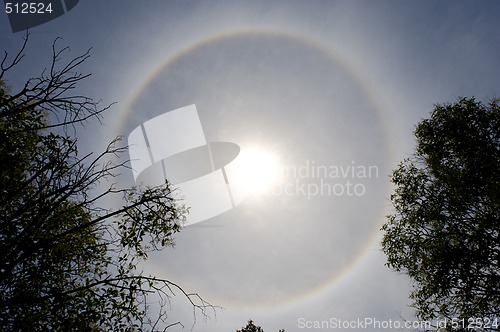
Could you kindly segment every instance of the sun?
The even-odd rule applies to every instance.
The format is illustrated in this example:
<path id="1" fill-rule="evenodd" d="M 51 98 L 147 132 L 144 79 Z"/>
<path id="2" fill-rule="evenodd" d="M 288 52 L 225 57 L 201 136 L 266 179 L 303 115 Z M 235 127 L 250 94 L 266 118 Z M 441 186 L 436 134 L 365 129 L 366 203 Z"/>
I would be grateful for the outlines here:
<path id="1" fill-rule="evenodd" d="M 259 194 L 271 189 L 279 180 L 280 176 L 279 167 L 279 161 L 277 155 L 269 151 L 259 148 L 247 148 L 241 150 L 239 157 L 238 155 L 239 162 L 235 174 L 236 185 L 243 191 L 249 194 Z"/>

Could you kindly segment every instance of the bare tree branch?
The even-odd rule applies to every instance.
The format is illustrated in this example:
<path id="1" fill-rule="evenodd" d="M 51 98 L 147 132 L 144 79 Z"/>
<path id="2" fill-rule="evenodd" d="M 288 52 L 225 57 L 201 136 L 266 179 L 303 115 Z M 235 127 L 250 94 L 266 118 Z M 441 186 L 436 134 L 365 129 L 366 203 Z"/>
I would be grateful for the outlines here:
<path id="1" fill-rule="evenodd" d="M 100 122 L 102 115 L 112 104 L 99 108 L 99 102 L 79 94 L 76 90 L 79 83 L 91 75 L 78 73 L 77 69 L 90 57 L 90 50 L 64 63 L 69 47 L 58 47 L 58 38 L 53 42 L 51 62 L 39 77 L 28 79 L 19 92 L 9 93 L 4 84 L 0 85 L 0 237 L 0 327 L 10 330 L 72 329 L 76 326 L 84 332 L 90 327 L 98 327 L 102 330 L 166 330 L 182 322 L 167 322 L 166 304 L 177 294 L 187 299 L 193 310 L 194 324 L 199 313 L 206 319 L 219 308 L 204 300 L 199 294 L 187 292 L 179 285 L 166 279 L 145 275 L 136 269 L 140 261 L 147 259 L 148 253 L 173 245 L 173 238 L 185 219 L 186 209 L 173 198 L 173 190 L 168 182 L 161 186 L 150 188 L 121 188 L 115 180 L 122 170 L 131 168 L 121 156 L 128 151 L 126 146 L 119 146 L 122 137 L 115 138 L 102 153 L 78 156 L 76 134 L 88 120 L 95 119 Z M 0 82 L 22 60 L 28 39 L 28 34 L 21 49 L 10 62 L 7 52 L 0 63 Z M 160 298 L 159 313 L 153 320 L 148 314 L 148 297 L 152 294 Z M 114 196 L 119 204 L 107 205 Z"/>

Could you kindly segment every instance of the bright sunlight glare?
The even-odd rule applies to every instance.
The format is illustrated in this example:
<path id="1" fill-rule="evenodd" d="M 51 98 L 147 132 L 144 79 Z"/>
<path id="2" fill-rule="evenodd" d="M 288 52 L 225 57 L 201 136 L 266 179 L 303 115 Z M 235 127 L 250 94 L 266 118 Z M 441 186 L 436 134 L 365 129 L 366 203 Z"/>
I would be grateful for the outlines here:
<path id="1" fill-rule="evenodd" d="M 276 184 L 280 176 L 278 159 L 276 155 L 268 151 L 258 148 L 241 149 L 241 153 L 238 157 L 239 160 L 236 172 L 236 184 L 245 192 L 249 194 L 257 194 L 262 193 L 272 188 L 273 185 Z"/>

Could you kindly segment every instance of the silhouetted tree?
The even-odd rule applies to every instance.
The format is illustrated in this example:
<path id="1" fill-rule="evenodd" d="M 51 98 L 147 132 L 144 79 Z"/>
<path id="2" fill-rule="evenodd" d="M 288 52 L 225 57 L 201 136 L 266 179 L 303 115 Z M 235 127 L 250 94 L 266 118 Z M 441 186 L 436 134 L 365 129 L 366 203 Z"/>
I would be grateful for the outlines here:
<path id="1" fill-rule="evenodd" d="M 496 99 L 485 105 L 472 98 L 461 98 L 454 104 L 436 105 L 431 117 L 420 122 L 415 131 L 417 142 L 416 151 L 412 157 L 402 162 L 392 174 L 392 181 L 397 188 L 391 198 L 395 211 L 381 229 L 385 232 L 382 244 L 383 250 L 387 256 L 389 267 L 406 274 L 416 281 L 411 296 L 419 317 L 423 319 L 449 318 L 448 323 L 456 323 L 448 329 L 460 327 L 463 318 L 466 328 L 468 323 L 483 323 L 479 330 L 498 330 L 500 326 L 500 101 Z"/>
<path id="2" fill-rule="evenodd" d="M 252 320 L 250 320 L 246 323 L 248 324 L 240 330 L 235 331 L 237 332 L 264 332 L 264 331 L 260 326 L 256 326 Z M 285 330 L 281 329 L 280 328 L 279 332 L 285 332 Z"/>
<path id="3" fill-rule="evenodd" d="M 126 151 L 126 147 L 118 147 L 119 138 L 110 143 L 106 150 L 96 157 L 91 154 L 80 156 L 77 149 L 76 131 L 82 128 L 80 124 L 92 118 L 99 118 L 108 107 L 99 108 L 94 100 L 74 93 L 77 83 L 89 76 L 80 74 L 75 71 L 89 56 L 88 52 L 64 64 L 61 58 L 68 48 L 59 49 L 54 41 L 51 65 L 37 78 L 29 79 L 19 92 L 11 92 L 5 83 L 5 75 L 22 60 L 27 40 L 27 36 L 21 51 L 10 60 L 6 52 L 0 66 L 0 328 L 4 331 L 138 331 L 165 328 L 165 302 L 176 292 L 183 294 L 191 303 L 195 312 L 199 310 L 205 316 L 207 307 L 213 308 L 196 294 L 189 294 L 176 284 L 167 280 L 145 275 L 138 269 L 138 263 L 147 258 L 149 252 L 173 244 L 173 234 L 179 231 L 186 212 L 173 198 L 170 184 L 152 188 L 118 188 L 111 183 L 120 170 L 127 167 L 126 162 L 114 157 Z M 148 312 L 151 292 L 160 297 L 160 313 L 153 318 Z M 113 196 L 119 196 L 123 205 L 115 208 L 104 205 Z"/>

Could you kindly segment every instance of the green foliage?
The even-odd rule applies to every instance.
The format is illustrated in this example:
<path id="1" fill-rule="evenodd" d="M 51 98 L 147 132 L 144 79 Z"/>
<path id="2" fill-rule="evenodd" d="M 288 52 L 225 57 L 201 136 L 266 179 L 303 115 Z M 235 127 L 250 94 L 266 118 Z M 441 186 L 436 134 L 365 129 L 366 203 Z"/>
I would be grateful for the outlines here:
<path id="1" fill-rule="evenodd" d="M 79 157 L 76 138 L 77 125 L 88 119 L 98 117 L 107 107 L 99 109 L 96 102 L 88 98 L 70 94 L 78 82 L 88 76 L 75 73 L 75 68 L 88 58 L 88 53 L 74 59 L 58 69 L 64 49 L 57 51 L 54 43 L 52 66 L 38 78 L 29 80 L 19 92 L 11 93 L 3 80 L 5 73 L 22 59 L 22 53 L 18 54 L 10 64 L 6 64 L 7 55 L 1 64 L 0 79 L 0 252 L 0 329 L 7 331 L 139 331 L 157 328 L 166 316 L 164 310 L 154 319 L 148 316 L 148 294 L 154 293 L 164 300 L 173 295 L 173 288 L 179 291 L 203 314 L 209 305 L 196 294 L 188 294 L 172 282 L 143 274 L 138 268 L 140 261 L 146 259 L 148 252 L 173 245 L 173 235 L 180 230 L 186 211 L 173 200 L 172 190 L 168 183 L 160 187 L 121 189 L 106 184 L 127 164 L 114 157 L 126 151 L 126 147 L 117 147 L 119 139 L 114 140 L 103 153 L 94 158 L 91 154 Z M 124 205 L 117 208 L 106 208 L 102 205 L 113 196 L 118 196 Z"/>
<path id="2" fill-rule="evenodd" d="M 417 282 L 411 296 L 420 319 L 446 318 L 486 318 L 495 319 L 500 317 L 500 100 L 494 100 L 486 106 L 472 98 L 463 98 L 452 104 L 436 105 L 431 117 L 422 121 L 416 128 L 417 148 L 413 157 L 402 162 L 392 174 L 392 181 L 396 186 L 395 193 L 390 197 L 396 211 L 388 217 L 388 222 L 381 228 L 385 232 L 382 244 L 383 250 L 387 256 L 389 267 L 407 274 Z"/>

